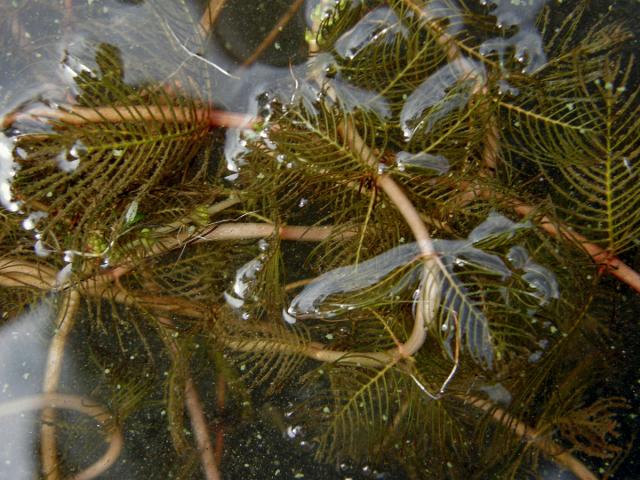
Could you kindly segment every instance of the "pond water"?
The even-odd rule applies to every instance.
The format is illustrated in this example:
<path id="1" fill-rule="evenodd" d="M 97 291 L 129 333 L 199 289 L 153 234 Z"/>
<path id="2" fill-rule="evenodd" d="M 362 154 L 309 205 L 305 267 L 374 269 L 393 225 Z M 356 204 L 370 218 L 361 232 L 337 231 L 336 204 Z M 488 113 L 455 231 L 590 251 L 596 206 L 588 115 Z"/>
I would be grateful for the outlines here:
<path id="1" fill-rule="evenodd" d="M 282 0 L 251 2 L 240 0 L 5 0 L 0 7 L 0 365 L 0 479 L 123 478 L 292 479 L 640 478 L 637 413 L 640 405 L 640 271 L 639 82 L 632 56 L 638 50 L 638 1 Z"/>

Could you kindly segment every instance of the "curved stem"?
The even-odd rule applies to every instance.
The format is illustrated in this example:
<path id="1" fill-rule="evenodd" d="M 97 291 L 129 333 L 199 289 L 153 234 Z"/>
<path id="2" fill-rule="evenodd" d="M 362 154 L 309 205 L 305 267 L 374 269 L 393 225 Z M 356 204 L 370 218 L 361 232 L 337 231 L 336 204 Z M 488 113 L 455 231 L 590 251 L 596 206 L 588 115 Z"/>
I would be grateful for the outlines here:
<path id="1" fill-rule="evenodd" d="M 121 429 L 116 425 L 112 423 L 113 415 L 103 406 L 85 397 L 74 395 L 50 393 L 19 398 L 5 403 L 0 404 L 0 417 L 12 415 L 31 410 L 48 409 L 63 409 L 76 411 L 90 416 L 99 424 L 103 426 L 109 425 L 106 440 L 109 446 L 106 452 L 92 465 L 71 477 L 69 480 L 90 480 L 98 477 L 110 468 L 115 462 L 119 456 L 123 446 L 124 440 Z"/>
<path id="2" fill-rule="evenodd" d="M 420 349 L 426 338 L 426 326 L 432 322 L 439 302 L 440 291 L 439 286 L 439 271 L 443 271 L 445 267 L 439 259 L 428 231 L 419 213 L 401 188 L 389 174 L 378 175 L 376 180 L 378 185 L 385 193 L 391 202 L 404 218 L 412 232 L 423 256 L 424 268 L 424 274 L 413 327 L 410 335 L 406 342 L 398 346 L 398 354 L 404 358 L 410 357 Z M 368 146 L 359 134 L 354 124 L 349 120 L 343 120 L 338 127 L 339 133 L 348 144 L 353 152 L 357 152 L 365 164 L 377 168 L 377 156 Z"/>
<path id="3" fill-rule="evenodd" d="M 17 258 L 8 257 L 0 259 L 0 286 L 5 287 L 25 287 L 36 288 L 42 290 L 48 290 L 54 287 L 56 282 L 56 274 L 53 268 L 43 265 L 30 262 Z"/>
<path id="4" fill-rule="evenodd" d="M 58 387 L 63 365 L 65 345 L 75 322 L 76 315 L 80 301 L 80 293 L 76 290 L 71 290 L 63 295 L 55 325 L 55 332 L 50 344 L 45 367 L 43 386 L 44 395 L 55 393 Z M 42 410 L 41 445 L 41 466 L 44 477 L 51 480 L 60 479 L 57 450 L 55 436 L 55 410 L 51 408 L 46 408 Z"/>

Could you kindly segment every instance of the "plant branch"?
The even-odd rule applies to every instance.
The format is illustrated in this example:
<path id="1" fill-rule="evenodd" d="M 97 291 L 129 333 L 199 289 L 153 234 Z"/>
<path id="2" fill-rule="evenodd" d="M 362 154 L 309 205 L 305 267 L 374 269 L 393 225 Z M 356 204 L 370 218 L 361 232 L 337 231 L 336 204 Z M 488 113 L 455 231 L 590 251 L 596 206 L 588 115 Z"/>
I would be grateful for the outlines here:
<path id="1" fill-rule="evenodd" d="M 243 62 L 243 67 L 247 67 L 253 64 L 274 41 L 280 33 L 299 9 L 304 2 L 304 0 L 295 0 L 290 6 L 288 10 L 282 15 L 276 24 L 250 56 Z"/>
<path id="2" fill-rule="evenodd" d="M 15 112 L 6 116 L 1 123 L 4 130 L 17 121 L 31 120 L 46 121 L 54 120 L 69 125 L 79 126 L 91 123 L 155 122 L 201 123 L 211 127 L 252 128 L 259 120 L 254 117 L 244 114 L 213 109 L 205 107 L 194 110 L 173 105 L 161 106 L 140 104 L 140 105 L 89 107 L 68 106 L 57 109 L 47 108 L 36 108 L 23 112 Z"/>
<path id="3" fill-rule="evenodd" d="M 283 226 L 277 227 L 273 224 L 261 223 L 246 223 L 224 222 L 210 225 L 194 233 L 184 231 L 171 235 L 160 227 L 160 238 L 154 238 L 155 231 L 150 234 L 155 243 L 150 248 L 142 247 L 140 253 L 143 258 L 162 255 L 178 248 L 183 248 L 190 244 L 195 243 L 214 241 L 245 240 L 269 237 L 277 231 L 282 240 L 317 242 L 324 240 L 332 234 L 334 227 L 330 226 Z M 105 272 L 79 282 L 79 289 L 90 291 L 98 291 L 106 285 L 118 279 L 132 270 L 139 261 L 139 257 L 129 256 L 117 266 Z M 0 285 L 2 285 L 2 266 L 0 262 Z M 342 235 L 353 235 L 354 232 L 342 232 Z"/>
<path id="4" fill-rule="evenodd" d="M 439 302 L 439 287 L 433 283 L 437 283 L 438 269 L 445 270 L 436 253 L 428 231 L 419 213 L 401 188 L 389 174 L 383 174 L 376 177 L 377 184 L 385 193 L 391 202 L 401 214 L 412 231 L 423 257 L 424 269 L 421 292 L 418 301 L 414 323 L 411 334 L 405 343 L 398 346 L 398 353 L 406 359 L 416 353 L 422 346 L 426 338 L 426 327 L 432 320 Z M 353 152 L 358 152 L 363 162 L 372 167 L 377 167 L 377 156 L 366 144 L 351 121 L 343 120 L 338 127 L 338 131 Z"/>
<path id="5" fill-rule="evenodd" d="M 193 431 L 197 449 L 200 455 L 201 464 L 207 480 L 220 480 L 221 476 L 216 463 L 209 433 L 207 426 L 207 422 L 200 398 L 190 373 L 186 371 L 185 374 L 184 392 L 185 402 Z M 159 317 L 158 319 L 165 333 L 166 341 L 173 357 L 177 359 L 180 354 L 178 345 L 175 339 L 171 334 L 173 325 L 172 321 L 167 317 Z M 185 370 L 189 368 L 185 366 Z"/>
<path id="6" fill-rule="evenodd" d="M 56 274 L 54 269 L 48 266 L 27 261 L 16 258 L 7 257 L 0 259 L 0 286 L 9 288 L 18 287 L 28 287 L 43 290 L 48 290 L 54 287 L 56 282 Z"/>
<path id="7" fill-rule="evenodd" d="M 91 417 L 99 424 L 103 426 L 108 426 L 106 441 L 109 445 L 107 451 L 95 462 L 91 466 L 72 476 L 69 480 L 90 480 L 98 477 L 108 470 L 115 462 L 119 456 L 124 443 L 124 439 L 121 429 L 112 422 L 113 416 L 105 407 L 87 398 L 81 396 L 55 393 L 50 393 L 19 398 L 12 401 L 0 404 L 0 417 L 17 414 L 25 411 L 45 409 L 63 409 L 77 411 Z"/>
<path id="8" fill-rule="evenodd" d="M 209 0 L 206 8 L 201 17 L 199 22 L 199 26 L 201 30 L 202 37 L 205 39 L 209 36 L 214 25 L 217 20 L 223 9 L 225 4 L 225 0 Z"/>
<path id="9" fill-rule="evenodd" d="M 202 466 L 207 480 L 220 480 L 221 476 L 217 465 L 213 449 L 201 400 L 196 389 L 192 378 L 189 374 L 185 383 L 185 400 L 196 442 L 197 448 L 200 454 Z"/>
<path id="10" fill-rule="evenodd" d="M 583 463 L 551 439 L 539 434 L 536 430 L 517 419 L 490 401 L 471 396 L 466 396 L 460 395 L 456 397 L 464 401 L 466 404 L 482 410 L 490 414 L 494 420 L 508 428 L 518 436 L 541 451 L 552 460 L 568 469 L 581 480 L 598 480 L 598 477 L 591 472 Z"/>
<path id="11" fill-rule="evenodd" d="M 578 245 L 588 253 L 596 264 L 607 267 L 607 272 L 619 279 L 640 294 L 640 274 L 606 250 L 591 242 L 585 237 L 558 221 L 552 220 L 548 215 L 544 215 L 535 220 L 536 224 L 546 232 L 556 238 L 564 238 Z M 461 184 L 461 189 L 466 190 L 463 199 L 464 203 L 469 202 L 476 198 L 490 199 L 495 198 L 508 202 L 511 207 L 520 217 L 530 217 L 535 212 L 535 208 L 517 199 L 509 198 L 504 195 L 486 189 L 476 188 L 470 183 Z"/>
<path id="12" fill-rule="evenodd" d="M 64 350 L 69 335 L 75 323 L 76 314 L 80 303 L 80 293 L 74 289 L 63 294 L 55 325 L 55 332 L 50 344 L 45 367 L 43 385 L 43 391 L 44 395 L 56 393 L 58 387 L 64 360 Z M 51 408 L 46 408 L 42 410 L 41 445 L 42 472 L 45 478 L 56 480 L 61 478 L 59 470 L 55 433 L 55 410 Z"/>
<path id="13" fill-rule="evenodd" d="M 588 241 L 585 237 L 578 233 L 571 230 L 559 222 L 554 222 L 547 216 L 543 216 L 536 221 L 537 225 L 545 231 L 556 238 L 563 237 L 580 245 L 591 257 L 596 264 L 605 266 L 607 272 L 614 276 L 632 288 L 640 294 L 640 274 L 603 248 Z M 514 203 L 513 208 L 520 216 L 525 217 L 530 215 L 535 211 L 535 207 L 520 203 Z"/>

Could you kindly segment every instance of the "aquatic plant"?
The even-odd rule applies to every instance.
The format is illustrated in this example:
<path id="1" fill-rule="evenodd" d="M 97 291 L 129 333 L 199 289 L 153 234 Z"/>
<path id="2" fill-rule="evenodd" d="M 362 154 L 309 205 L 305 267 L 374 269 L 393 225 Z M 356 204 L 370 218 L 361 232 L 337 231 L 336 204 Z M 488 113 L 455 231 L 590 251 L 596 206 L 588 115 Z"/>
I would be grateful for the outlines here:
<path id="1" fill-rule="evenodd" d="M 99 468 L 116 463 L 126 420 L 154 407 L 156 421 L 168 423 L 171 448 L 158 467 L 187 478 L 196 473 L 198 457 L 207 479 L 220 476 L 204 412 L 278 399 L 291 402 L 286 421 L 303 428 L 317 462 L 370 462 L 382 458 L 411 478 L 534 478 L 542 457 L 558 463 L 580 478 L 597 478 L 593 470 L 610 476 L 632 446 L 619 425 L 630 403 L 602 380 L 619 374 L 610 346 L 616 339 L 611 306 L 640 287 L 640 276 L 622 260 L 633 260 L 640 232 L 640 184 L 637 180 L 640 120 L 633 56 L 625 50 L 630 31 L 605 17 L 593 23 L 588 1 L 564 7 L 546 2 L 374 0 L 307 3 L 307 33 L 298 37 L 309 54 L 293 66 L 263 70 L 256 63 L 303 2 L 291 2 L 273 32 L 244 60 L 223 62 L 205 57 L 223 3 L 211 2 L 196 12 L 180 2 L 140 6 L 155 28 L 130 33 L 140 51 L 159 43 L 165 55 L 150 65 L 129 65 L 120 46 L 89 38 L 65 51 L 58 67 L 71 78 L 62 98 L 42 96 L 22 103 L 4 116 L 0 139 L 1 221 L 0 293 L 6 321 L 41 304 L 54 304 L 57 313 L 40 397 L 29 397 L 28 409 L 42 408 L 41 472 L 52 479 L 75 469 L 58 446 L 71 430 L 56 410 L 84 404 L 78 397 L 59 393 L 64 351 L 74 330 L 82 329 L 93 378 L 90 397 L 108 406 L 85 410 L 105 426 L 110 447 Z M 76 478 L 92 478 L 101 469 L 91 467 Z M 14 403 L 0 405 L 0 414 L 16 412 Z M 3 7 L 7 18 L 17 18 L 17 7 Z M 225 112 L 217 89 L 229 93 Z"/>

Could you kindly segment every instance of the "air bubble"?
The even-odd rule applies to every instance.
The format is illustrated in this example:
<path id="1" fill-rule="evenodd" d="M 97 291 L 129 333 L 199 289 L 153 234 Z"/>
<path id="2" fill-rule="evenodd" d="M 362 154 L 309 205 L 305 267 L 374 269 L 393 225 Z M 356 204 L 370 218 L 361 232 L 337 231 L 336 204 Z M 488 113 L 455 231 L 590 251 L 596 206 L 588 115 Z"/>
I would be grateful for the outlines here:
<path id="1" fill-rule="evenodd" d="M 286 430 L 286 434 L 288 438 L 292 439 L 300 437 L 302 437 L 304 434 L 303 428 L 299 425 L 295 425 L 297 426 L 288 426 Z"/>
<path id="2" fill-rule="evenodd" d="M 13 202 L 10 182 L 15 175 L 15 173 L 17 166 L 14 162 L 12 152 L 14 144 L 13 145 L 13 140 L 9 139 L 4 133 L 0 132 L 0 203 L 8 210 L 12 212 L 16 212 L 19 210 L 21 203 L 14 201 Z"/>
<path id="3" fill-rule="evenodd" d="M 19 147 L 15 149 L 16 156 L 17 155 L 20 159 L 25 160 L 27 157 L 27 153 L 23 148 Z"/>
<path id="4" fill-rule="evenodd" d="M 533 364 L 539 362 L 542 357 L 543 352 L 539 350 L 530 355 L 528 358 L 528 362 Z"/>
<path id="5" fill-rule="evenodd" d="M 33 230 L 41 219 L 45 218 L 49 215 L 45 212 L 41 211 L 37 211 L 30 214 L 27 218 L 22 221 L 22 227 L 26 230 Z"/>
<path id="6" fill-rule="evenodd" d="M 72 172 L 78 168 L 80 161 L 78 157 L 73 160 L 69 160 L 69 154 L 65 151 L 61 151 L 55 158 L 58 168 L 64 172 L 68 173 Z"/>
<path id="7" fill-rule="evenodd" d="M 303 440 L 299 442 L 299 447 L 305 452 L 309 453 L 315 450 L 316 446 L 315 442 L 311 442 L 304 440 Z"/>
<path id="8" fill-rule="evenodd" d="M 298 321 L 297 320 L 295 316 L 291 314 L 287 311 L 283 309 L 282 314 L 282 316 L 286 323 L 293 325 L 294 324 Z"/>
<path id="9" fill-rule="evenodd" d="M 59 271 L 56 275 L 56 286 L 61 286 L 65 284 L 71 276 L 72 272 L 72 265 L 73 264 L 69 263 Z"/>
<path id="10" fill-rule="evenodd" d="M 34 250 L 35 254 L 39 257 L 46 257 L 50 255 L 52 251 L 46 247 L 43 241 L 41 240 L 37 240 L 34 245 Z"/>

